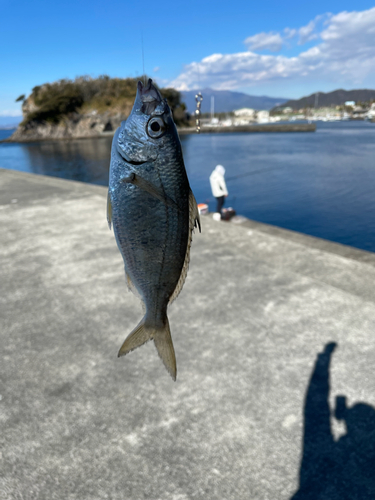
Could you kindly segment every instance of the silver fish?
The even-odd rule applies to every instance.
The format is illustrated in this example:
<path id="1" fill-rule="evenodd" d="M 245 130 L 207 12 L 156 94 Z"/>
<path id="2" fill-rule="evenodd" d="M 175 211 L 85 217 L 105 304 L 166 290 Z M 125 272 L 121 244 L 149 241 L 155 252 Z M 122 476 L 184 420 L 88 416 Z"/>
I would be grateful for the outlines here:
<path id="1" fill-rule="evenodd" d="M 150 79 L 145 87 L 138 81 L 137 93 L 131 114 L 116 132 L 112 144 L 107 213 L 109 226 L 113 225 L 116 241 L 124 260 L 126 278 L 129 289 L 142 299 L 145 309 L 145 314 L 142 320 L 127 337 L 118 354 L 122 356 L 153 339 L 159 355 L 172 378 L 176 380 L 176 362 L 167 313 L 167 307 L 179 294 L 183 286 L 188 269 L 192 232 L 200 223 L 196 201 L 190 188 L 184 164 L 180 142 L 169 106 Z"/>

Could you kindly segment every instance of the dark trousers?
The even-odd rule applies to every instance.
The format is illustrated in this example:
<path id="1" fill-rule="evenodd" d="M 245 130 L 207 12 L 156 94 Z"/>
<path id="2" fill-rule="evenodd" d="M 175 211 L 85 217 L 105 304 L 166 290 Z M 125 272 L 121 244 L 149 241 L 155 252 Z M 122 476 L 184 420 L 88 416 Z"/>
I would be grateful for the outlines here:
<path id="1" fill-rule="evenodd" d="M 225 201 L 225 197 L 223 196 L 219 197 L 216 197 L 217 203 L 217 205 L 216 212 L 221 213 L 221 210 L 223 206 Z"/>

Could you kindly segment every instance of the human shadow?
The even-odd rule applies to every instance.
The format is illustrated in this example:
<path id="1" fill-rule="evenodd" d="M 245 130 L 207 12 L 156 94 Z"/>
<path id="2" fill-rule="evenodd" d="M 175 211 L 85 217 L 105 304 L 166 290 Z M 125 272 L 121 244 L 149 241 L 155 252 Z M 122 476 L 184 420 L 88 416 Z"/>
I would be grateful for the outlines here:
<path id="1" fill-rule="evenodd" d="M 346 406 L 346 396 L 336 396 L 335 418 L 345 422 L 347 432 L 336 441 L 333 436 L 330 423 L 329 390 L 329 369 L 333 352 L 336 347 L 336 343 L 330 343 L 325 346 L 324 352 L 318 354 L 306 395 L 304 411 L 304 426 L 303 451 L 300 469 L 300 482 L 299 489 L 293 496 L 291 500 L 341 500 L 346 499 L 354 500 L 375 499 L 375 409 L 370 405 L 363 403 L 357 403 L 351 407 Z"/>

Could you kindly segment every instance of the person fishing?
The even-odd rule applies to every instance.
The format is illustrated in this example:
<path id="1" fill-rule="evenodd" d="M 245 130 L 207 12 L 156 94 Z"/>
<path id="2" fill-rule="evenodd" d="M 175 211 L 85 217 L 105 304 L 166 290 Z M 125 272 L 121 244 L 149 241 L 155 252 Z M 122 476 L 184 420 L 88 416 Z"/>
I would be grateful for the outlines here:
<path id="1" fill-rule="evenodd" d="M 224 205 L 225 199 L 228 195 L 228 193 L 224 177 L 225 173 L 225 168 L 221 165 L 217 165 L 213 171 L 210 176 L 210 183 L 213 196 L 216 198 L 217 202 L 216 212 L 220 214 L 222 213 L 222 209 Z"/>

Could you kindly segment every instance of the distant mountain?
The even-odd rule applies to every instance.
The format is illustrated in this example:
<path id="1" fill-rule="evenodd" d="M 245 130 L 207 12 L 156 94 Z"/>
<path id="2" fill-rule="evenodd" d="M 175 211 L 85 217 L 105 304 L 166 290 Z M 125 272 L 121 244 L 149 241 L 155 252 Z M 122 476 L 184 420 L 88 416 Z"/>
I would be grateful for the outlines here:
<path id="1" fill-rule="evenodd" d="M 17 117 L 11 116 L 0 116 L 0 129 L 9 129 L 16 128 L 22 120 L 22 116 L 15 116 Z"/>
<path id="2" fill-rule="evenodd" d="M 243 93 L 230 91 L 228 90 L 223 91 L 207 88 L 200 91 L 202 93 L 203 99 L 201 109 L 202 113 L 209 113 L 211 110 L 211 96 L 214 96 L 214 109 L 215 113 L 226 112 L 230 112 L 245 107 L 252 108 L 258 110 L 268 110 L 287 101 L 287 98 L 277 98 L 265 96 L 253 96 Z M 189 112 L 194 113 L 196 106 L 195 96 L 199 90 L 192 90 L 190 91 L 181 91 L 182 100 L 186 105 Z"/>
<path id="3" fill-rule="evenodd" d="M 281 107 L 290 107 L 295 110 L 306 108 L 321 107 L 330 107 L 342 105 L 347 101 L 352 101 L 359 102 L 368 101 L 375 98 L 375 90 L 365 89 L 352 90 L 348 91 L 341 89 L 339 89 L 328 93 L 318 92 L 297 100 L 290 100 L 284 103 Z M 276 111 L 278 106 L 273 110 Z"/>

